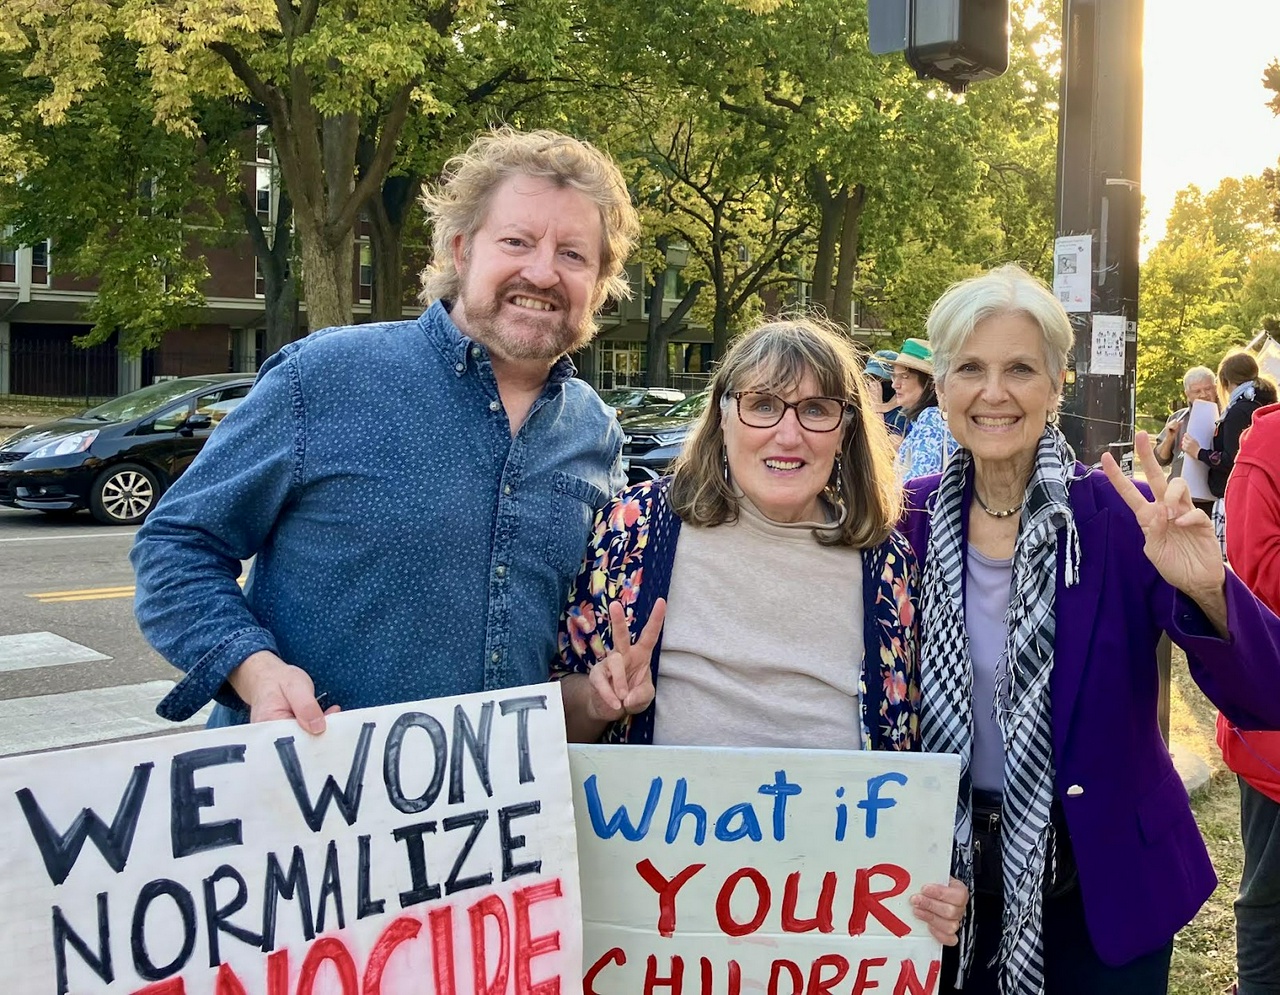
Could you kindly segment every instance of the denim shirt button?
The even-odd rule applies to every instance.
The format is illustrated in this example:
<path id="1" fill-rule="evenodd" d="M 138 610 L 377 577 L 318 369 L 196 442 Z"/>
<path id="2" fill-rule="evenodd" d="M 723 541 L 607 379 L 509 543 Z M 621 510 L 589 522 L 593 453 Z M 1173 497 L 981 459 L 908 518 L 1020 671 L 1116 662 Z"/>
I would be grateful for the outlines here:
<path id="1" fill-rule="evenodd" d="M 492 662 L 497 663 L 501 660 L 501 653 L 495 649 L 491 654 L 490 658 Z"/>
<path id="2" fill-rule="evenodd" d="M 460 374 L 465 372 L 465 363 L 460 362 L 454 365 L 455 371 Z"/>
<path id="3" fill-rule="evenodd" d="M 500 402 L 496 400 L 492 400 L 489 404 L 489 410 L 494 413 L 498 412 L 501 408 Z"/>
<path id="4" fill-rule="evenodd" d="M 478 346 L 473 346 L 470 351 L 473 359 L 479 359 L 481 356 L 481 350 Z"/>
<path id="5" fill-rule="evenodd" d="M 510 484 L 506 484 L 503 488 L 504 495 L 510 496 L 513 490 Z"/>
<path id="6" fill-rule="evenodd" d="M 500 565 L 496 567 L 495 573 L 497 577 L 502 578 L 506 577 L 507 570 L 505 565 Z"/>

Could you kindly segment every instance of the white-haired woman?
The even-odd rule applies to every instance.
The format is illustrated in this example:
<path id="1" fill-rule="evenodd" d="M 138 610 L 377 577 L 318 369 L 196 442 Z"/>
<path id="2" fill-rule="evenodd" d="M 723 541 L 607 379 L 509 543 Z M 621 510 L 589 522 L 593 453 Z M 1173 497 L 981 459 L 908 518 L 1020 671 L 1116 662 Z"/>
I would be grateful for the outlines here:
<path id="1" fill-rule="evenodd" d="M 1193 676 L 1228 717 L 1250 728 L 1275 727 L 1280 718 L 1280 621 L 1223 567 L 1209 518 L 1193 507 L 1184 480 L 1164 481 L 1144 433 L 1137 442 L 1152 490 L 1139 489 L 1104 455 L 1105 475 L 1078 464 L 1055 422 L 1073 336 L 1068 318 L 1046 286 L 1014 265 L 954 285 L 934 306 L 928 321 L 940 399 L 960 448 L 942 475 L 910 482 L 904 529 L 922 560 L 922 733 L 926 750 L 960 754 L 962 777 L 956 824 L 955 874 L 974 888 L 975 901 L 958 949 L 964 995 L 1164 995 L 1174 935 L 1196 912 L 1215 886 L 1213 870 L 1156 722 L 1156 644 L 1162 629 L 1186 650 Z"/>
<path id="2" fill-rule="evenodd" d="M 551 670 L 562 682 L 569 735 L 572 740 L 640 744 L 835 749 L 918 750 L 914 555 L 894 527 L 902 504 L 884 421 L 874 410 L 858 356 L 847 338 L 815 320 L 771 322 L 736 341 L 713 377 L 710 400 L 671 477 L 626 489 L 597 515 L 587 556 L 560 625 L 560 658 Z M 914 900 L 917 914 L 940 941 L 953 944 L 968 892 L 956 884 L 927 886 Z"/>

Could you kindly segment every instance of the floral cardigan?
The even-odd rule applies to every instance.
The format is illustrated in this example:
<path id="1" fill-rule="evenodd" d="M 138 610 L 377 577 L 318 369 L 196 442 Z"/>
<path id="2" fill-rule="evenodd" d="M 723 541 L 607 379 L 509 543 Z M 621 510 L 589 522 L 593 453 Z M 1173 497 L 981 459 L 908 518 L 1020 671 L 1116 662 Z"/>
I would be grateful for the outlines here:
<path id="1" fill-rule="evenodd" d="M 587 553 L 559 627 L 559 659 L 552 664 L 551 678 L 559 679 L 570 673 L 584 674 L 610 651 L 608 604 L 615 599 L 623 604 L 633 639 L 644 626 L 657 599 L 667 595 L 681 522 L 671 507 L 667 495 L 668 477 L 627 488 L 596 515 Z M 860 682 L 862 747 L 869 750 L 919 751 L 919 641 L 914 602 L 918 592 L 919 572 L 912 548 L 896 531 L 880 546 L 863 550 L 864 664 Z M 610 724 L 601 738 L 602 743 L 652 743 L 657 695 L 646 711 Z M 660 637 L 651 662 L 655 689 L 659 688 Z"/>

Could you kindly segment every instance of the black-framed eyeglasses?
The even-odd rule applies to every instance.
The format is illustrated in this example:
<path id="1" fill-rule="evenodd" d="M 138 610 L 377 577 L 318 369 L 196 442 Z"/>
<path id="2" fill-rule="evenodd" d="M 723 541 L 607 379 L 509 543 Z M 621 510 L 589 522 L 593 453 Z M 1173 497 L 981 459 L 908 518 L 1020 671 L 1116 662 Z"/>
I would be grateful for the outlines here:
<path id="1" fill-rule="evenodd" d="M 819 396 L 804 398 L 794 403 L 786 401 L 770 393 L 753 391 L 736 391 L 731 396 L 735 399 L 739 420 L 748 427 L 767 428 L 777 425 L 782 419 L 788 409 L 794 410 L 800 425 L 807 430 L 820 433 L 833 431 L 841 427 L 847 413 L 854 410 L 849 401 L 843 399 Z"/>

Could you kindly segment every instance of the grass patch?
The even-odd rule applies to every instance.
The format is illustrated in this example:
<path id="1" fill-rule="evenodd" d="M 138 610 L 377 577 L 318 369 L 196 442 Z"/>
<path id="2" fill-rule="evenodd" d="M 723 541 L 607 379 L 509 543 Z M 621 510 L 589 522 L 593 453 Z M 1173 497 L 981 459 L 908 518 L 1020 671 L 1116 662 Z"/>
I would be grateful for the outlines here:
<path id="1" fill-rule="evenodd" d="M 1243 859 L 1239 820 L 1239 796 L 1235 777 L 1225 768 L 1215 741 L 1216 710 L 1204 697 L 1188 673 L 1185 655 L 1175 647 L 1173 652 L 1170 716 L 1170 737 L 1175 745 L 1196 753 L 1209 763 L 1214 775 L 1207 788 L 1194 797 L 1192 806 L 1219 879 L 1219 885 L 1195 918 L 1176 937 L 1169 991 L 1171 995 L 1217 995 L 1227 990 L 1235 977 L 1235 938 L 1232 905 L 1239 883 Z"/>
<path id="2" fill-rule="evenodd" d="M 0 395 L 0 441 L 4 440 L 26 425 L 48 421 L 84 410 L 86 406 L 82 400 L 78 402 L 70 400 L 8 395 Z"/>

